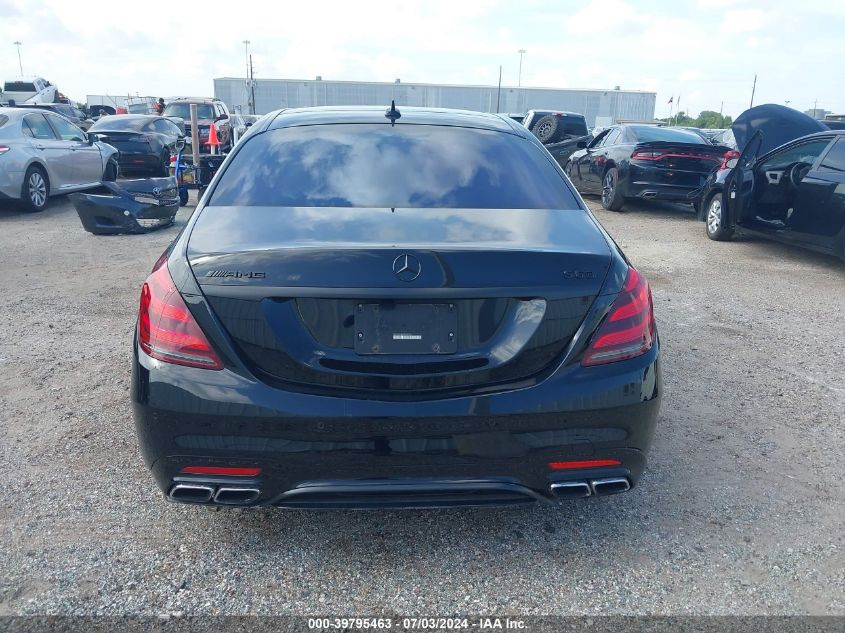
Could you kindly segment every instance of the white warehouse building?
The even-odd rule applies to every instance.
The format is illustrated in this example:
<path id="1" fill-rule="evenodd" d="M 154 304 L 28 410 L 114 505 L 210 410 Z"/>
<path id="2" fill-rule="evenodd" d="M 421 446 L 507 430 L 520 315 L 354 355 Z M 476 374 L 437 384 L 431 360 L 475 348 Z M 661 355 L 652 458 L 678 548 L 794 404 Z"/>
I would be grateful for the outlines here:
<path id="1" fill-rule="evenodd" d="M 277 109 L 331 105 L 382 105 L 388 108 L 391 100 L 395 100 L 398 108 L 403 105 L 462 109 L 487 112 L 522 113 L 530 109 L 560 110 L 585 114 L 588 127 L 608 125 L 619 120 L 653 120 L 655 112 L 656 92 L 613 89 L 580 90 L 502 86 L 501 91 L 495 86 L 451 85 L 395 82 L 391 83 L 322 80 L 319 76 L 316 80 L 272 79 L 258 79 L 254 81 L 255 113 L 263 114 Z M 214 82 L 214 95 L 225 102 L 230 109 L 248 114 L 248 81 L 242 78 L 216 78 Z"/>

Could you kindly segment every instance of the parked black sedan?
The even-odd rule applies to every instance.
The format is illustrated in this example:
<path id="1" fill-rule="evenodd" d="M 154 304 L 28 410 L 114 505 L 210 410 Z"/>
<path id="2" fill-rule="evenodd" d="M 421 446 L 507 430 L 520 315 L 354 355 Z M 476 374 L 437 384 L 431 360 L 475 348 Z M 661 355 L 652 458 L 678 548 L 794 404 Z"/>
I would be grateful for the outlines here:
<path id="1" fill-rule="evenodd" d="M 648 282 L 619 251 L 532 133 L 508 117 L 448 110 L 332 107 L 281 111 L 263 117 L 236 146 L 178 238 L 161 257 L 143 286 L 133 354 L 132 403 L 142 452 L 159 485 L 171 500 L 205 504 L 304 507 L 408 507 L 513 504 L 625 492 L 639 480 L 653 434 L 661 393 L 659 346 Z"/>
<path id="2" fill-rule="evenodd" d="M 177 141 L 184 136 L 178 126 L 172 121 L 165 117 L 154 115 L 114 115 L 102 117 L 89 129 L 89 133 L 94 134 L 120 151 L 119 164 L 121 172 L 145 172 L 157 176 L 165 176 L 169 175 L 170 157 Z"/>
<path id="3" fill-rule="evenodd" d="M 582 149 L 571 155 L 564 169 L 578 190 L 583 193 L 601 194 L 602 207 L 615 211 L 621 210 L 626 200 L 632 198 L 687 201 L 689 194 L 703 185 L 707 177 L 721 162 L 727 148 L 713 146 L 700 135 L 687 130 L 646 125 L 616 125 L 602 131 Z"/>

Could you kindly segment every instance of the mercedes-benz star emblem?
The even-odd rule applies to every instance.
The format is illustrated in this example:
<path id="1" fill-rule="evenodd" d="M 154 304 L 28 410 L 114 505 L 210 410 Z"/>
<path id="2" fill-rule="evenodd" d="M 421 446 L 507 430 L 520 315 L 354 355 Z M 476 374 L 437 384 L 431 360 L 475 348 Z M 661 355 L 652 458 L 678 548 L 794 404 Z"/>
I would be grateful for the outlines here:
<path id="1" fill-rule="evenodd" d="M 421 272 L 421 266 L 419 261 L 415 256 L 407 254 L 402 254 L 395 259 L 393 263 L 393 271 L 397 278 L 404 282 L 411 282 L 418 278 Z"/>

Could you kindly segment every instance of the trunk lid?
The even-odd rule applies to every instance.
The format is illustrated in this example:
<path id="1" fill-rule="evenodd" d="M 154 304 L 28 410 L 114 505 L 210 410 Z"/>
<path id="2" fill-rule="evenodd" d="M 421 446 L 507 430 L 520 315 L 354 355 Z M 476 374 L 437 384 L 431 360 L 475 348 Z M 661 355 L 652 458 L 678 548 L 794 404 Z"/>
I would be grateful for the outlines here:
<path id="1" fill-rule="evenodd" d="M 731 129 L 734 135 L 738 149 L 742 151 L 755 133 L 761 132 L 761 145 L 756 150 L 758 155 L 762 155 L 793 140 L 816 132 L 827 131 L 827 127 L 821 122 L 795 109 L 776 104 L 765 104 L 748 109 L 740 114 L 732 124 Z"/>
<path id="2" fill-rule="evenodd" d="M 205 207 L 195 224 L 188 245 L 188 260 L 208 302 L 252 369 L 266 381 L 341 388 L 355 394 L 379 391 L 383 397 L 421 397 L 434 391 L 512 383 L 540 374 L 563 352 L 602 286 L 611 258 L 608 244 L 590 216 L 582 210 L 348 208 Z"/>
<path id="3" fill-rule="evenodd" d="M 713 171 L 720 163 L 728 148 L 724 147 L 705 144 L 659 141 L 637 143 L 631 159 L 640 162 L 647 166 L 670 170 L 693 172 L 700 175 L 706 175 Z"/>

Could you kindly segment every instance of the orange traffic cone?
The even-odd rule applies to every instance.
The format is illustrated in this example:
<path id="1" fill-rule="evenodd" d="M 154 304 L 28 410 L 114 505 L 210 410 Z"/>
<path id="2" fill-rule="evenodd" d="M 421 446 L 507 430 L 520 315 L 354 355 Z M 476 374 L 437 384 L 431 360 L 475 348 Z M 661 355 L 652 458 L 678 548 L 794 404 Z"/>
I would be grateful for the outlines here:
<path id="1" fill-rule="evenodd" d="M 216 149 L 220 144 L 217 134 L 216 129 L 214 122 L 212 122 L 210 126 L 208 144 L 211 148 L 211 153 L 216 155 Z"/>

